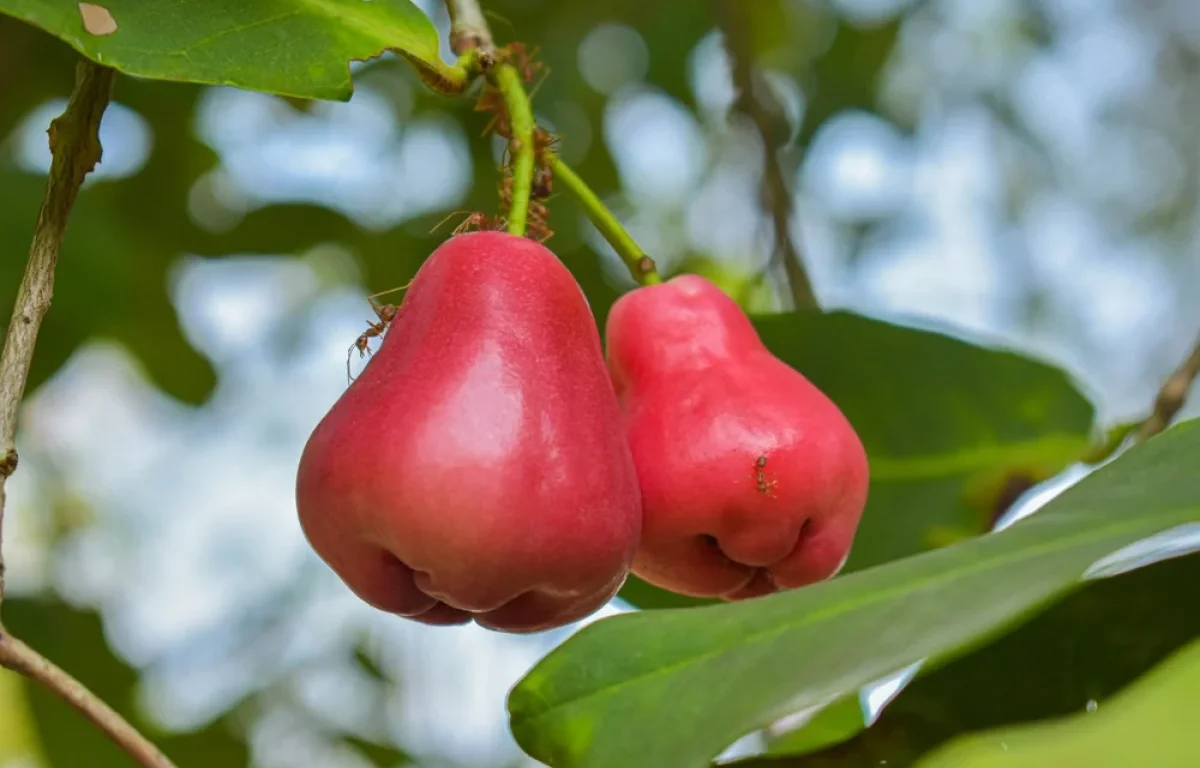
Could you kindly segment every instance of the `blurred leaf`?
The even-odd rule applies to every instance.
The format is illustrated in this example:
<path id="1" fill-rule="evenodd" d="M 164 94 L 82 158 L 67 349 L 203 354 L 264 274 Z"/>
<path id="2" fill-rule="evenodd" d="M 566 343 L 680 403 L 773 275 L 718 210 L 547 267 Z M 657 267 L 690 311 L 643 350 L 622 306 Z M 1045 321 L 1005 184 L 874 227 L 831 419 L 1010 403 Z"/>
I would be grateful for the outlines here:
<path id="1" fill-rule="evenodd" d="M 868 451 L 871 479 L 868 505 L 845 571 L 855 570 L 987 532 L 1011 499 L 1004 494 L 1013 479 L 1036 482 L 1049 478 L 1077 459 L 1088 446 L 1095 411 L 1062 370 L 1014 352 L 981 346 L 943 334 L 903 327 L 845 312 L 762 316 L 754 321 L 766 346 L 832 398 L 851 421 Z"/>
<path id="2" fill-rule="evenodd" d="M 666 609 L 692 607 L 720 604 L 719 600 L 697 598 L 676 594 L 650 584 L 631 574 L 619 592 L 618 597 L 630 605 L 642 609 Z"/>
<path id="3" fill-rule="evenodd" d="M 1197 693 L 1200 689 L 1200 640 L 1169 659 L 1108 704 L 1091 713 L 1081 714 L 1061 721 L 982 734 L 956 743 L 919 762 L 920 768 L 1002 768 L 1015 765 L 1024 768 L 1059 768 L 1063 766 L 1087 766 L 1091 768 L 1123 768 L 1143 765 L 1158 768 L 1191 768 L 1200 754 L 1200 731 L 1197 727 Z"/>
<path id="4" fill-rule="evenodd" d="M 161 251 L 151 225 L 138 230 L 125 224 L 132 211 L 120 204 L 121 183 L 102 182 L 83 189 L 64 238 L 53 305 L 44 322 L 30 378 L 31 390 L 50 376 L 89 338 L 108 338 L 124 343 L 146 368 L 149 378 L 169 393 L 189 402 L 203 402 L 216 383 L 213 368 L 180 335 L 174 308 L 167 293 L 167 271 L 178 251 Z M 0 206 L 0 247 L 17 257 L 0 260 L 0 292 L 6 317 L 16 294 L 40 200 L 45 177 L 0 173 L 0 188 L 7 204 Z"/>
<path id="5" fill-rule="evenodd" d="M 21 678 L 6 671 L 0 671 L 0 765 L 24 765 L 31 762 L 35 765 L 42 764 L 41 753 Z"/>
<path id="6" fill-rule="evenodd" d="M 993 349 L 938 333 L 899 326 L 846 312 L 760 316 L 753 319 L 761 337 L 772 352 L 805 375 L 842 409 L 862 439 L 869 456 L 871 480 L 868 502 L 845 573 L 988 532 L 997 517 L 1013 500 L 1013 492 L 1051 477 L 1080 456 L 1088 446 L 1094 410 L 1061 370 L 1013 352 Z M 701 604 L 686 598 L 667 597 L 661 590 L 631 580 L 620 596 L 638 607 L 654 608 Z"/>
<path id="7" fill-rule="evenodd" d="M 844 20 L 839 24 L 830 48 L 813 62 L 806 89 L 808 97 L 799 138 L 801 145 L 807 145 L 819 126 L 839 112 L 857 109 L 875 113 L 876 93 L 884 67 L 896 44 L 903 18 L 897 17 L 877 26 L 858 26 Z"/>
<path id="8" fill-rule="evenodd" d="M 384 682 L 390 681 L 387 675 L 367 650 L 361 646 L 355 648 L 353 657 L 357 667 L 373 679 Z"/>
<path id="9" fill-rule="evenodd" d="M 1200 420 L 1183 424 L 1134 449 L 1063 493 L 1036 515 L 1000 532 L 806 588 L 737 603 L 693 609 L 625 614 L 590 624 L 542 660 L 515 688 L 508 701 L 513 735 L 530 755 L 557 768 L 580 766 L 672 766 L 699 768 L 737 739 L 787 714 L 855 691 L 861 686 L 927 657 L 946 658 L 1078 586 L 1081 575 L 1095 561 L 1139 540 L 1182 523 L 1200 521 L 1200 475 L 1193 471 L 1193 458 L 1200 449 Z"/>
<path id="10" fill-rule="evenodd" d="M 372 763 L 380 768 L 395 768 L 413 764 L 412 758 L 402 750 L 392 746 L 378 744 L 355 736 L 348 735 L 343 737 L 344 741 Z"/>
<path id="11" fill-rule="evenodd" d="M 1067 715 L 1083 711 L 1092 700 L 1104 707 L 1111 696 L 1200 634 L 1200 613 L 1190 608 L 1195 602 L 1195 585 L 1200 583 L 1200 555 L 1192 554 L 1093 583 L 989 645 L 916 679 L 886 708 L 874 725 L 848 742 L 808 757 L 782 761 L 762 761 L 763 768 L 873 768 L 885 759 L 892 768 L 910 765 L 916 758 L 953 737 L 973 731 Z"/>
<path id="12" fill-rule="evenodd" d="M 249 763 L 249 748 L 220 720 L 192 733 L 167 733 L 148 719 L 136 704 L 138 673 L 113 653 L 106 641 L 98 614 L 76 610 L 59 602 L 8 597 L 4 603 L 4 620 L 10 631 L 70 673 L 160 747 L 180 768 L 243 767 Z M 28 682 L 24 683 L 42 750 L 52 767 L 129 768 L 129 757 L 88 721 L 46 689 Z"/>
<path id="13" fill-rule="evenodd" d="M 0 0 L 0 11 L 48 31 L 94 61 L 143 78 L 224 85 L 293 96 L 347 100 L 352 92 L 349 61 L 371 59 L 392 50 L 411 60 L 427 77 L 450 81 L 463 79 L 440 59 L 438 34 L 431 21 L 409 0 L 374 0 L 370 3 L 341 0 L 258 0 L 248 3 L 214 3 L 203 0 L 99 0 L 91 5 L 45 0 Z M 84 18 L 94 18 L 112 32 L 105 32 Z"/>

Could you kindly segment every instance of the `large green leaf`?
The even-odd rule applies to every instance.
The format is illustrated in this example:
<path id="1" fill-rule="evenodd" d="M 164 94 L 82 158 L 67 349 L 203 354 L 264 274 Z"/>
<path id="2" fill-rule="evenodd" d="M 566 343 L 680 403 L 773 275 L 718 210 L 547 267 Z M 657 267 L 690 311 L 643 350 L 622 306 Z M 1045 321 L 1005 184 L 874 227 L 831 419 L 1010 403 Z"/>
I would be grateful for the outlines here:
<path id="1" fill-rule="evenodd" d="M 371 59 L 392 50 L 411 60 L 425 77 L 457 87 L 465 86 L 465 76 L 440 59 L 438 35 L 431 21 L 409 0 L 254 0 L 96 0 L 88 14 L 109 15 L 116 29 L 108 34 L 94 24 L 85 25 L 83 4 L 50 0 L 0 0 L 0 12 L 31 23 L 62 39 L 88 58 L 127 73 L 153 79 L 226 85 L 293 96 L 345 100 L 351 95 L 350 61 Z"/>
<path id="2" fill-rule="evenodd" d="M 98 614 L 79 611 L 57 601 L 11 598 L 4 600 L 4 620 L 9 630 L 74 676 L 143 733 L 149 737 L 181 768 L 208 768 L 212 766 L 235 768 L 249 764 L 249 748 L 225 723 L 219 721 L 192 733 L 164 733 L 136 704 L 138 673 L 109 650 Z M 91 768 L 128 768 L 129 757 L 83 716 L 42 687 L 26 682 L 28 698 L 42 750 L 50 766 L 87 766 Z"/>
<path id="3" fill-rule="evenodd" d="M 884 759 L 891 768 L 902 768 L 949 739 L 973 731 L 1063 716 L 1084 710 L 1092 702 L 1101 703 L 1200 634 L 1200 612 L 1188 609 L 1195 601 L 1195 585 L 1200 583 L 1200 554 L 1165 561 L 1112 578 L 1095 581 L 1007 635 L 916 680 L 895 699 L 869 729 L 846 741 L 864 727 L 856 696 L 843 703 L 854 705 L 856 719 L 838 721 L 841 733 L 807 733 L 807 727 L 772 747 L 777 754 L 806 752 L 820 740 L 845 743 L 804 757 L 747 763 L 765 768 L 821 768 L 830 764 L 845 768 L 874 768 Z"/>
<path id="4" fill-rule="evenodd" d="M 1059 768 L 1063 766 L 1087 766 L 1091 768 L 1126 768 L 1130 766 L 1153 766 L 1157 768 L 1192 768 L 1200 755 L 1200 731 L 1197 727 L 1197 704 L 1200 687 L 1200 642 L 1196 642 L 1164 663 L 1111 702 L 1090 713 L 1081 713 L 1064 721 L 1005 730 L 976 736 L 952 745 L 920 762 L 920 768 Z"/>
<path id="5" fill-rule="evenodd" d="M 557 768 L 580 766 L 703 766 L 729 744 L 785 714 L 844 695 L 873 680 L 925 658 L 942 659 L 985 637 L 1074 587 L 1091 564 L 1122 547 L 1182 523 L 1200 521 L 1200 473 L 1194 472 L 1194 457 L 1200 449 L 1200 423 L 1193 420 L 1133 450 L 1062 494 L 1036 515 L 1000 532 L 801 589 L 734 604 L 630 614 L 602 620 L 579 632 L 538 664 L 514 689 L 509 702 L 512 731 L 526 752 Z"/>
<path id="6" fill-rule="evenodd" d="M 868 451 L 871 479 L 868 506 L 845 571 L 856 570 L 988 531 L 1011 498 L 1004 491 L 1016 480 L 1030 484 L 1049 478 L 1078 457 L 1088 444 L 1094 410 L 1062 370 L 1007 350 L 974 344 L 948 335 L 905 327 L 845 312 L 760 317 L 755 322 L 761 336 L 770 349 L 829 395 L 850 419 Z"/>
<path id="7" fill-rule="evenodd" d="M 65 236 L 56 277 L 54 303 L 42 326 L 29 382 L 31 391 L 53 374 L 84 340 L 96 337 L 119 341 L 140 359 L 152 381 L 171 394 L 189 402 L 203 402 L 216 383 L 213 368 L 180 334 L 175 309 L 170 300 L 168 272 L 177 258 L 193 249 L 197 228 L 187 209 L 188 184 L 214 163 L 214 154 L 195 139 L 189 123 L 199 89 L 126 79 L 119 88 L 119 100 L 149 120 L 156 144 L 143 170 L 131 178 L 89 181 L 81 192 Z M 11 166 L 0 157 L 0 248 L 13 256 L 0 261 L 0 309 L 6 320 L 25 262 L 46 178 Z M 51 46 L 43 55 L 19 68 L 40 71 L 41 65 L 61 76 L 57 83 L 16 80 L 4 95 L 31 105 L 56 96 L 65 98 L 71 88 L 70 60 L 76 56 L 60 46 Z M 33 51 L 49 38 L 29 27 L 4 19 L 0 21 L 0 47 L 14 44 L 17 50 Z"/>
<path id="8" fill-rule="evenodd" d="M 867 507 L 845 570 L 849 572 L 987 532 L 1012 498 L 1010 488 L 1024 489 L 1053 475 L 1079 456 L 1088 445 L 1094 410 L 1061 370 L 1013 352 L 979 345 L 943 334 L 910 328 L 846 312 L 760 316 L 754 322 L 765 344 L 779 357 L 805 375 L 837 403 L 855 427 L 869 454 L 871 481 Z M 697 604 L 632 579 L 620 597 L 644 609 Z"/>

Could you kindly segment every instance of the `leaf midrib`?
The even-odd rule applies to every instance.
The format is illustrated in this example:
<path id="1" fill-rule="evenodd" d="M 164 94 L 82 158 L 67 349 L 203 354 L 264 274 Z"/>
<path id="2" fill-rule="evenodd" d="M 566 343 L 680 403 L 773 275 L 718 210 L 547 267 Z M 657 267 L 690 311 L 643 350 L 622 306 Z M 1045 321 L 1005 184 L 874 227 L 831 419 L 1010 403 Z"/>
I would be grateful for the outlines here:
<path id="1" fill-rule="evenodd" d="M 1102 528 L 1090 527 L 1082 533 L 1023 548 L 1017 552 L 982 560 L 953 571 L 944 571 L 892 588 L 872 592 L 864 596 L 806 614 L 795 621 L 787 621 L 780 626 L 746 635 L 742 646 L 758 644 L 795 629 L 824 620 L 851 613 L 891 599 L 935 585 L 942 581 L 961 578 L 1044 555 L 1060 549 L 1065 550 L 1107 538 L 1116 537 L 1149 525 L 1145 518 L 1126 523 L 1127 518 L 1120 518 L 1111 525 Z M 665 675 L 719 656 L 727 651 L 726 647 L 693 655 L 658 668 L 648 673 L 616 682 L 555 703 L 539 712 L 510 717 L 510 725 L 528 724 L 556 711 L 570 707 L 584 700 L 605 696 L 623 688 Z M 1183 510 L 1174 510 L 1169 514 L 1163 513 L 1160 523 L 1165 524 Z M 990 535 L 1003 536 L 1004 532 Z"/>

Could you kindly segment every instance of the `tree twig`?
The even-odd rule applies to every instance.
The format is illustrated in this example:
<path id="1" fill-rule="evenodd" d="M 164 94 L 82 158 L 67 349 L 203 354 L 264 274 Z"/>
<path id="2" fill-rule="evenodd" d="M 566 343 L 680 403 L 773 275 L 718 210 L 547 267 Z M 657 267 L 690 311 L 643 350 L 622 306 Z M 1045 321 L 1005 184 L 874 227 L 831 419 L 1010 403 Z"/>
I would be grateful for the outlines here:
<path id="1" fill-rule="evenodd" d="M 1138 426 L 1137 442 L 1142 442 L 1166 429 L 1174 417 L 1185 403 L 1192 385 L 1200 375 L 1200 338 L 1198 338 L 1188 357 L 1165 381 L 1157 394 L 1151 414 Z"/>
<path id="2" fill-rule="evenodd" d="M 509 151 L 511 159 L 512 193 L 507 215 L 507 232 L 523 237 L 526 231 L 529 205 L 536 163 L 534 137 L 535 124 L 528 95 L 525 90 L 521 73 L 501 55 L 496 47 L 480 6 L 477 0 L 445 0 L 451 19 L 451 47 L 460 57 L 472 50 L 478 50 L 478 66 L 501 95 L 507 113 L 510 128 Z"/>
<path id="3" fill-rule="evenodd" d="M 1200 375 L 1200 337 L 1188 356 L 1166 379 L 1157 393 L 1150 414 L 1142 420 L 1119 424 L 1106 431 L 1088 450 L 1080 460 L 1087 464 L 1098 464 L 1107 460 L 1128 445 L 1144 442 L 1167 428 L 1177 413 L 1185 404 L 1191 387 Z"/>
<path id="4" fill-rule="evenodd" d="M 494 42 L 480 5 L 476 0 L 446 0 L 446 6 L 451 19 L 451 47 L 456 54 L 461 55 L 471 49 L 479 49 L 482 55 L 494 57 L 496 52 Z M 484 69 L 488 68 L 485 62 Z"/>
<path id="5" fill-rule="evenodd" d="M 94 724 L 144 768 L 175 768 L 174 764 L 152 743 L 143 736 L 116 712 L 78 681 L 23 642 L 0 629 L 0 665 L 20 674 L 50 690 Z"/>
<path id="6" fill-rule="evenodd" d="M 752 5 L 744 0 L 714 0 L 718 19 L 731 65 L 733 84 L 737 97 L 733 108 L 748 117 L 759 135 L 763 150 L 763 175 L 760 190 L 761 205 L 770 215 L 774 237 L 774 249 L 768 269 L 783 265 L 795 309 L 815 309 L 819 306 L 800 253 L 791 235 L 792 205 L 791 191 L 777 155 L 782 111 L 754 63 L 747 15 Z"/>
<path id="7" fill-rule="evenodd" d="M 19 287 L 0 362 L 0 437 L 3 441 L 3 456 L 0 460 L 0 531 L 3 521 L 5 482 L 17 467 L 15 437 L 19 408 L 23 397 L 40 325 L 50 306 L 57 260 L 68 218 L 84 179 L 100 160 L 99 125 L 110 98 L 116 72 L 85 60 L 78 65 L 75 87 L 64 113 L 50 124 L 49 135 L 52 161 L 25 271 Z M 48 688 L 95 724 L 144 768 L 175 768 L 155 746 L 112 709 L 72 676 L 8 633 L 0 623 L 0 665 Z M 0 551 L 0 599 L 3 594 L 3 559 Z"/>
<path id="8" fill-rule="evenodd" d="M 556 180 L 562 183 L 580 202 L 587 217 L 623 260 L 634 278 L 643 285 L 657 284 L 661 282 L 654 262 L 632 238 L 613 214 L 579 176 L 555 155 L 546 152 L 546 159 Z"/>
<path id="9" fill-rule="evenodd" d="M 19 407 L 23 397 L 39 328 L 51 302 L 57 258 L 69 215 L 84 178 L 100 159 L 99 124 L 110 97 L 114 76 L 113 70 L 84 61 L 78 66 L 76 87 L 63 114 L 51 123 L 49 133 L 52 161 L 26 268 L 19 287 L 3 350 L 0 354 L 0 438 L 3 442 L 3 457 L 0 461 L 0 535 L 2 531 L 5 498 L 4 485 L 17 466 L 15 439 Z M 4 566 L 0 548 L 0 600 L 3 596 Z"/>

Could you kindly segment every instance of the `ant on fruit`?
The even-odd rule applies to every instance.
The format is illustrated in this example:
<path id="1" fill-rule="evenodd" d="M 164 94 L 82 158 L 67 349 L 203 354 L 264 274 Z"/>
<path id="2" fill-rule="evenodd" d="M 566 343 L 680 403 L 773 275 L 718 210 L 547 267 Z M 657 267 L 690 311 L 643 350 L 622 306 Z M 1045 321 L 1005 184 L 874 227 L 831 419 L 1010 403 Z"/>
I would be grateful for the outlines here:
<path id="1" fill-rule="evenodd" d="M 776 479 L 768 479 L 765 472 L 768 458 L 766 452 L 759 455 L 754 464 L 755 471 L 756 485 L 758 492 L 773 498 L 772 490 L 778 485 Z"/>
<path id="2" fill-rule="evenodd" d="M 368 321 L 368 329 L 362 333 L 348 349 L 347 360 L 347 370 L 348 382 L 353 382 L 354 378 L 351 371 L 351 360 L 353 352 L 357 349 L 361 358 L 372 353 L 369 344 L 371 339 L 381 337 L 395 318 L 399 310 L 398 306 L 391 304 L 381 304 L 376 301 L 378 297 L 407 289 L 411 282 L 406 285 L 377 293 L 366 298 L 379 321 L 373 323 Z"/>
<path id="3" fill-rule="evenodd" d="M 491 218 L 481 212 L 453 211 L 431 229 L 431 234 L 436 231 L 452 218 L 461 214 L 467 214 L 463 221 L 458 224 L 452 231 L 452 235 L 458 235 L 468 231 L 502 229 L 506 222 L 502 217 Z"/>

